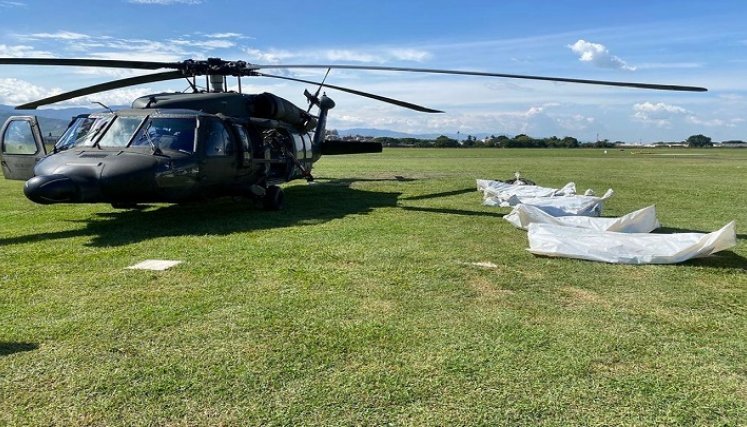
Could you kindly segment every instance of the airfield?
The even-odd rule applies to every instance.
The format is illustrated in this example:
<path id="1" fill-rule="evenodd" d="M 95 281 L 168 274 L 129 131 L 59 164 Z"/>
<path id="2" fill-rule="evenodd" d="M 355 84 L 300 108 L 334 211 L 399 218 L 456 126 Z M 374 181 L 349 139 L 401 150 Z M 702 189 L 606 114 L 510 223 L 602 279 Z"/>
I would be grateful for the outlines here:
<path id="1" fill-rule="evenodd" d="M 324 157 L 314 166 L 315 184 L 297 181 L 285 186 L 286 209 L 268 213 L 244 201 L 226 199 L 191 205 L 151 205 L 142 210 L 116 210 L 107 205 L 35 205 L 22 195 L 23 182 L 0 180 L 0 425 L 383 425 L 739 425 L 747 423 L 747 154 L 745 149 L 436 149 L 385 149 L 382 154 Z M 676 265 L 630 266 L 538 257 L 527 252 L 527 235 L 502 219 L 510 210 L 483 206 L 474 179 L 509 179 L 516 170 L 541 185 L 561 186 L 569 181 L 601 193 L 612 187 L 617 194 L 605 204 L 604 216 L 618 216 L 655 203 L 665 233 L 691 231 L 710 232 L 736 219 L 738 245 L 730 251 Z M 165 272 L 126 268 L 148 259 L 183 261 Z"/>

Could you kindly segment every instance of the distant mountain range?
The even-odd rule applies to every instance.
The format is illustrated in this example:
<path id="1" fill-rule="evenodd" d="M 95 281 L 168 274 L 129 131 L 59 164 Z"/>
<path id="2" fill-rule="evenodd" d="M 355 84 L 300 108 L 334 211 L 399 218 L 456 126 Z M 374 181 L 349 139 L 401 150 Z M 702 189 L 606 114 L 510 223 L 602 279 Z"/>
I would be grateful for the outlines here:
<path id="1" fill-rule="evenodd" d="M 99 109 L 72 108 L 30 110 L 16 110 L 14 107 L 0 104 L 0 124 L 5 122 L 8 117 L 16 115 L 35 115 L 39 118 L 40 126 L 45 136 L 51 134 L 57 136 L 61 135 L 66 128 L 72 117 L 82 114 L 100 111 Z M 442 135 L 455 139 L 461 140 L 470 135 L 480 139 L 492 134 L 485 132 L 468 134 L 456 133 L 439 133 L 413 134 L 383 129 L 367 128 L 353 128 L 351 129 L 337 129 L 340 136 L 356 136 L 427 139 L 434 139 Z M 124 106 L 112 106 L 113 109 L 128 108 Z"/>
<path id="2" fill-rule="evenodd" d="M 54 136 L 58 136 L 62 134 L 67 127 L 72 117 L 76 116 L 80 114 L 90 113 L 97 110 L 82 108 L 49 109 L 37 110 L 16 110 L 14 107 L 0 104 L 0 123 L 4 123 L 9 116 L 18 116 L 22 115 L 29 116 L 33 115 L 37 116 L 42 133 L 46 136 L 50 134 Z"/>
<path id="3" fill-rule="evenodd" d="M 371 128 L 353 128 L 351 129 L 338 129 L 337 131 L 340 136 L 357 136 L 380 137 L 403 138 L 407 138 L 426 139 L 431 140 L 443 135 L 453 139 L 461 140 L 465 139 L 470 135 L 479 139 L 492 135 L 488 132 L 466 133 L 439 133 L 413 134 L 388 130 Z"/>

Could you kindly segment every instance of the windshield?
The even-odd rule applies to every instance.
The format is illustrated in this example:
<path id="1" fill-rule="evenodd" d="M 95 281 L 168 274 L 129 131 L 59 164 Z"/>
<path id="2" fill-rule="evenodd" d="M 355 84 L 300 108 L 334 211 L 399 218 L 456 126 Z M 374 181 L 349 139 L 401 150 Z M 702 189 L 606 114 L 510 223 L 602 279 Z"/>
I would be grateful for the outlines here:
<path id="1" fill-rule="evenodd" d="M 103 117 L 78 117 L 68 128 L 54 146 L 59 151 L 68 149 L 79 146 L 92 146 L 94 137 L 99 133 L 112 118 L 112 116 L 107 116 Z"/>
<path id="2" fill-rule="evenodd" d="M 139 116 L 135 117 L 117 116 L 111 126 L 106 131 L 98 142 L 98 146 L 104 148 L 111 148 L 126 147 L 132 138 L 135 132 L 145 117 Z"/>
<path id="3" fill-rule="evenodd" d="M 171 150 L 192 153 L 194 150 L 194 141 L 196 121 L 193 117 L 172 118 L 152 118 L 143 126 L 134 139 L 131 145 L 133 147 L 141 146 L 155 148 L 162 150 Z"/>

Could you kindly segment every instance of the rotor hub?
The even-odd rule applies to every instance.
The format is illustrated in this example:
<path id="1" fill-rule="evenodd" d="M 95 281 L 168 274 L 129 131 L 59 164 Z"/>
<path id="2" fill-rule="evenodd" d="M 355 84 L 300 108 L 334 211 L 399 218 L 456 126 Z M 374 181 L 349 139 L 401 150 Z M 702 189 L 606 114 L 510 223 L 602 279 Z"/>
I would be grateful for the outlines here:
<path id="1" fill-rule="evenodd" d="M 226 61 L 219 58 L 209 58 L 206 60 L 195 60 L 189 59 L 178 63 L 174 66 L 186 76 L 208 75 L 235 76 L 246 76 L 254 74 L 258 67 L 244 61 Z"/>

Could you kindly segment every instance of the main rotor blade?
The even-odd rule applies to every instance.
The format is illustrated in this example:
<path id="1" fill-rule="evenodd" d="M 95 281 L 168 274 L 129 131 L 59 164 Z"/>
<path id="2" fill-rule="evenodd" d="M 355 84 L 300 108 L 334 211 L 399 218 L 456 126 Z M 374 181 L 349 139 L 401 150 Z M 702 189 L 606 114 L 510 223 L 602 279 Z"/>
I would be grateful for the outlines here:
<path id="1" fill-rule="evenodd" d="M 432 109 L 422 106 L 382 96 L 356 90 L 342 87 L 325 83 L 324 84 L 325 87 L 338 90 L 365 97 L 377 100 L 410 109 L 421 112 L 432 113 L 443 113 L 443 111 Z M 275 75 L 271 75 L 257 72 L 253 75 L 282 79 L 316 85 L 320 85 L 322 83 L 307 80 Z"/>
<path id="2" fill-rule="evenodd" d="M 218 58 L 210 58 L 206 61 L 198 61 L 188 60 L 177 62 L 140 61 L 97 59 L 37 58 L 0 58 L 0 64 L 77 66 L 148 69 L 170 68 L 180 70 L 189 75 L 213 74 L 230 75 L 251 75 L 261 69 L 288 69 L 297 68 L 316 69 L 323 68 L 380 71 L 393 71 L 493 77 L 561 82 L 660 90 L 702 92 L 708 91 L 703 87 L 676 85 L 583 79 L 484 72 L 422 68 L 332 64 L 323 65 L 317 64 L 268 64 L 264 65 L 247 63 L 243 61 L 225 61 Z"/>
<path id="3" fill-rule="evenodd" d="M 179 71 L 169 71 L 165 72 L 111 81 L 64 93 L 36 101 L 17 106 L 16 109 L 35 109 L 39 106 L 50 104 L 78 97 L 106 91 L 140 84 L 156 82 L 186 77 Z"/>
<path id="4" fill-rule="evenodd" d="M 265 65 L 251 64 L 256 69 L 262 69 L 281 68 L 285 69 L 298 68 L 316 69 L 321 68 L 379 71 L 395 71 L 429 73 L 455 75 L 462 75 L 492 77 L 548 81 L 574 83 L 637 88 L 646 89 L 677 91 L 704 92 L 708 90 L 703 87 L 633 82 L 628 82 L 597 80 L 525 75 L 453 70 L 401 67 L 373 66 L 343 65 L 296 65 L 292 64 L 286 65 L 275 64 Z"/>
<path id="5" fill-rule="evenodd" d="M 58 66 L 73 66 L 96 67 L 124 68 L 141 69 L 178 68 L 180 63 L 159 62 L 147 61 L 113 60 L 103 59 L 81 59 L 59 58 L 0 58 L 0 65 L 35 65 Z"/>

